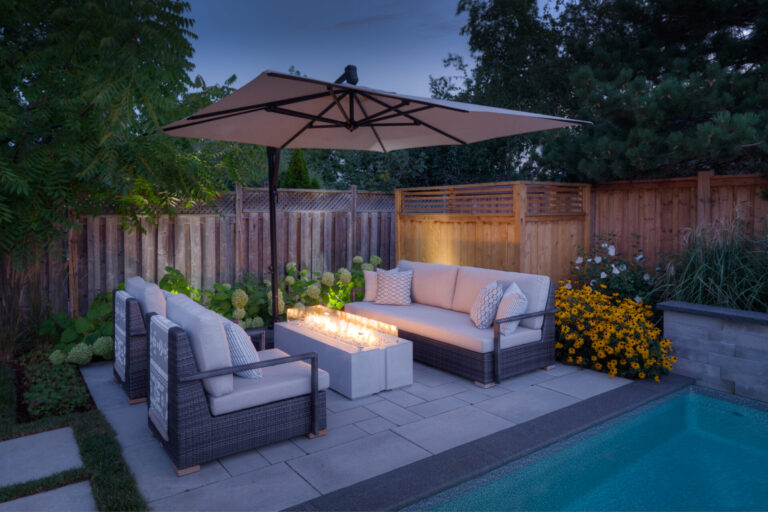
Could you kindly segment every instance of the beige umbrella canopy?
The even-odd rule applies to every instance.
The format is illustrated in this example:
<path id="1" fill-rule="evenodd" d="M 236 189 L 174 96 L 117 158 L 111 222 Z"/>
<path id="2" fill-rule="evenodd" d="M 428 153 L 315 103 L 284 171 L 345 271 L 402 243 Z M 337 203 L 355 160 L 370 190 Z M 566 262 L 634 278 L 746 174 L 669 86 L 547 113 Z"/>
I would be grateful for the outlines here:
<path id="1" fill-rule="evenodd" d="M 266 71 L 227 97 L 186 118 L 163 127 L 167 135 L 265 145 L 268 151 L 270 191 L 270 218 L 273 298 L 277 296 L 276 226 L 275 219 L 279 150 L 285 148 L 306 148 L 359 150 L 385 152 L 410 148 L 446 145 L 462 145 L 495 138 L 592 123 L 577 120 L 457 102 L 409 96 L 356 86 L 357 76 L 355 66 L 347 66 L 344 74 L 334 83 L 270 71 Z M 277 301 L 273 299 L 273 320 L 277 319 Z"/>

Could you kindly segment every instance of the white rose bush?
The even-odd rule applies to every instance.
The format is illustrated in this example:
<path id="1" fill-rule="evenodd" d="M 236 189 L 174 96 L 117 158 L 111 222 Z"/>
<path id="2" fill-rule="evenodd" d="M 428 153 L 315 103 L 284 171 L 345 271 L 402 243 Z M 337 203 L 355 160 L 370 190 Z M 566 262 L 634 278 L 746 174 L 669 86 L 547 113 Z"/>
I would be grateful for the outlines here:
<path id="1" fill-rule="evenodd" d="M 574 280 L 580 283 L 587 284 L 591 287 L 600 289 L 623 298 L 628 298 L 640 303 L 647 303 L 653 288 L 653 278 L 641 265 L 646 261 L 639 246 L 639 236 L 634 234 L 635 242 L 633 246 L 634 256 L 626 261 L 616 247 L 615 234 L 610 233 L 597 236 L 593 241 L 588 253 L 580 246 L 577 258 L 571 263 Z"/>

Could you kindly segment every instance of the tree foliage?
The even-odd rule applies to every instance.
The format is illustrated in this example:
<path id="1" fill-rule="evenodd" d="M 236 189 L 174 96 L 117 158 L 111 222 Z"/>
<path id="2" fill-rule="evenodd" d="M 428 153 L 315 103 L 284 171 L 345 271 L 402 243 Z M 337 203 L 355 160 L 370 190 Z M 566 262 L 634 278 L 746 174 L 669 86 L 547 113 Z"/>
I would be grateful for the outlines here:
<path id="1" fill-rule="evenodd" d="M 296 149 L 291 151 L 289 162 L 286 170 L 281 174 L 279 179 L 281 187 L 299 189 L 316 189 L 320 188 L 320 181 L 315 177 L 310 177 L 306 161 L 304 157 L 304 152 L 300 149 Z"/>
<path id="2" fill-rule="evenodd" d="M 0 37 L 0 83 L 0 254 L 24 256 L 56 239 L 81 215 L 101 212 L 106 207 L 116 210 L 131 225 L 141 216 L 169 212 L 183 201 L 208 200 L 234 181 L 247 181 L 242 164 L 249 161 L 251 174 L 260 150 L 168 137 L 158 128 L 191 113 L 232 90 L 229 85 L 208 87 L 200 80 L 193 84 L 187 74 L 192 68 L 192 20 L 185 15 L 190 5 L 177 0 L 100 0 L 89 2 L 62 2 L 55 0 L 13 0 L 4 3 Z M 187 92 L 195 84 L 200 91 Z"/>
<path id="3" fill-rule="evenodd" d="M 498 106 L 592 120 L 592 127 L 553 131 L 521 138 L 521 142 L 496 142 L 518 156 L 510 162 L 525 174 L 560 179 L 599 181 L 691 175 L 705 167 L 722 172 L 764 172 L 768 164 L 768 86 L 765 49 L 768 42 L 768 2 L 748 0 L 577 0 L 564 4 L 557 18 L 547 11 L 539 12 L 534 0 L 516 2 L 476 0 L 461 0 L 457 9 L 470 15 L 464 30 L 477 63 L 460 88 L 449 78 L 432 79 L 433 90 L 453 97 Z M 464 73 L 467 68 L 453 57 L 446 62 Z M 521 158 L 519 150 L 528 143 L 527 154 Z"/>

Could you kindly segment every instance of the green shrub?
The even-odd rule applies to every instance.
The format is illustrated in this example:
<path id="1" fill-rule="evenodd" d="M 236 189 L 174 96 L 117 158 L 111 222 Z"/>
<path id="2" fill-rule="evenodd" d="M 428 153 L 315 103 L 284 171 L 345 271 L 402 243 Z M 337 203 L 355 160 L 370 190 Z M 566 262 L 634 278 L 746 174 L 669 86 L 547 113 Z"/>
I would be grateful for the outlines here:
<path id="1" fill-rule="evenodd" d="M 106 360 L 110 360 L 114 359 L 114 342 L 112 337 L 108 336 L 104 336 L 97 339 L 92 346 L 92 350 L 94 355 L 98 356 Z"/>
<path id="2" fill-rule="evenodd" d="M 66 359 L 66 362 L 80 365 L 86 365 L 92 361 L 93 353 L 91 346 L 83 342 L 74 346 L 69 352 Z"/>
<path id="3" fill-rule="evenodd" d="M 44 360 L 39 362 L 27 365 L 24 369 L 24 378 L 27 391 L 24 394 L 24 401 L 31 416 L 37 418 L 56 415 L 62 415 L 89 409 L 90 403 L 89 395 L 76 367 L 69 365 L 54 365 Z"/>
<path id="4" fill-rule="evenodd" d="M 54 350 L 49 357 L 49 361 L 54 365 L 58 365 L 63 364 L 66 360 L 68 354 L 61 350 Z"/>
<path id="5" fill-rule="evenodd" d="M 39 335 L 53 338 L 56 342 L 53 349 L 68 354 L 78 344 L 92 345 L 98 339 L 105 336 L 111 337 L 114 331 L 113 318 L 113 293 L 105 293 L 97 296 L 85 317 L 70 318 L 63 311 L 50 317 L 41 324 Z M 57 360 L 61 356 L 57 355 L 53 360 Z M 121 283 L 120 288 L 124 287 Z"/>
<path id="6" fill-rule="evenodd" d="M 663 274 L 659 278 L 655 289 L 661 300 L 672 300 L 764 312 L 768 311 L 768 232 L 760 236 L 747 233 L 743 221 L 736 220 L 700 226 L 685 235 L 683 249 L 672 256 Z"/>

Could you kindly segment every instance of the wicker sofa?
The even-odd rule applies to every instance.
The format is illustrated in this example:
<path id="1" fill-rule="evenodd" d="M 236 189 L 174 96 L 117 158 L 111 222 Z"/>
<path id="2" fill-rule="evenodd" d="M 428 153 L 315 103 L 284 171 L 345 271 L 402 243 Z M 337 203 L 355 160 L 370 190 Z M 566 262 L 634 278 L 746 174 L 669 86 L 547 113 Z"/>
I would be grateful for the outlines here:
<path id="1" fill-rule="evenodd" d="M 149 315 L 150 341 L 149 429 L 162 443 L 180 476 L 195 471 L 204 462 L 302 435 L 322 435 L 326 427 L 325 393 L 329 385 L 329 375 L 317 366 L 317 356 L 313 353 L 290 356 L 277 349 L 259 351 L 259 362 L 233 366 L 223 325 L 227 320 L 195 303 L 181 294 L 167 299 L 167 316 Z M 258 380 L 239 377 L 234 373 L 261 367 L 263 374 Z"/>
<path id="2" fill-rule="evenodd" d="M 114 355 L 113 373 L 116 381 L 121 385 L 132 404 L 146 401 L 148 392 L 148 331 L 145 314 L 150 313 L 165 315 L 165 296 L 156 284 L 145 282 L 139 275 L 126 280 L 125 290 L 115 290 L 113 295 L 114 341 Z"/>
<path id="3" fill-rule="evenodd" d="M 548 276 L 484 269 L 472 267 L 415 262 L 403 260 L 398 263 L 399 270 L 413 270 L 412 290 L 412 304 L 407 306 L 384 305 L 365 301 L 348 303 L 344 311 L 396 325 L 400 337 L 413 341 L 414 360 L 430 365 L 475 381 L 478 385 L 486 387 L 521 373 L 553 365 L 555 360 L 554 317 L 554 287 Z M 496 320 L 491 329 L 477 329 L 468 316 L 472 305 L 480 290 L 493 281 L 516 282 L 528 299 L 528 313 Z M 500 335 L 500 325 L 517 320 L 521 323 L 510 335 Z"/>

